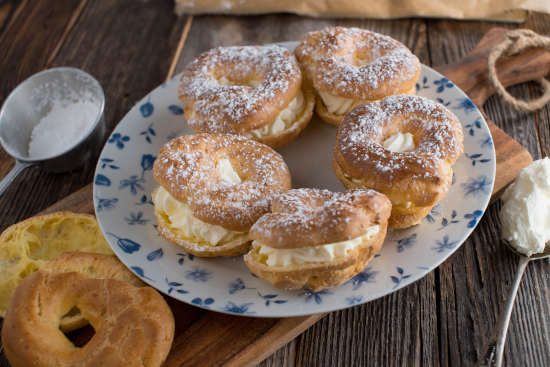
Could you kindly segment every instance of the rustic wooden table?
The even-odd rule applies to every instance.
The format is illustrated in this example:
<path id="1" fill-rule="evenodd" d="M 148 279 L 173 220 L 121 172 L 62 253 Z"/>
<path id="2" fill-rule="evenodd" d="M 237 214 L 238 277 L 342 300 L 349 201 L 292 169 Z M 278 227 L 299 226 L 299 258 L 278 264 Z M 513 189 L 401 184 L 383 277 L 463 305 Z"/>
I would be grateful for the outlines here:
<path id="1" fill-rule="evenodd" d="M 48 67 L 66 65 L 81 68 L 95 76 L 104 87 L 107 98 L 106 117 L 109 129 L 113 128 L 135 102 L 203 51 L 215 46 L 265 43 L 298 39 L 305 32 L 335 24 L 360 27 L 387 34 L 403 42 L 427 65 L 439 65 L 459 60 L 496 23 L 417 19 L 382 21 L 351 19 L 314 19 L 291 15 L 273 15 L 244 17 L 222 16 L 185 16 L 178 18 L 172 13 L 172 0 L 143 1 L 127 0 L 110 1 L 62 0 L 0 0 L 0 49 L 3 55 L 0 61 L 0 103 L 18 83 L 32 74 Z M 262 366 L 325 365 L 398 366 L 421 365 L 477 365 L 485 343 L 494 327 L 497 316 L 504 307 L 504 297 L 510 285 L 518 258 L 500 244 L 498 218 L 499 202 L 495 202 L 490 207 L 473 234 L 451 258 L 421 280 L 395 293 L 367 304 L 327 315 L 308 330 L 264 361 Z M 505 364 L 509 366 L 550 366 L 550 272 L 547 260 L 528 265 L 512 317 L 505 354 Z M 0 230 L 40 211 L 92 181 L 95 162 L 91 160 L 85 167 L 67 174 L 49 174 L 38 168 L 27 169 L 0 198 Z M 536 113 L 519 113 L 502 104 L 498 97 L 491 97 L 484 107 L 487 116 L 529 150 L 535 159 L 548 155 L 550 148 L 550 106 Z M 533 13 L 521 27 L 530 28 L 541 34 L 550 35 L 550 16 Z M 528 84 L 510 88 L 514 95 L 529 99 L 537 94 L 537 86 Z M 0 154 L 0 177 L 7 173 L 13 162 L 2 150 Z M 512 29 L 519 25 L 498 25 Z M 0 366 L 8 365 L 2 358 Z"/>

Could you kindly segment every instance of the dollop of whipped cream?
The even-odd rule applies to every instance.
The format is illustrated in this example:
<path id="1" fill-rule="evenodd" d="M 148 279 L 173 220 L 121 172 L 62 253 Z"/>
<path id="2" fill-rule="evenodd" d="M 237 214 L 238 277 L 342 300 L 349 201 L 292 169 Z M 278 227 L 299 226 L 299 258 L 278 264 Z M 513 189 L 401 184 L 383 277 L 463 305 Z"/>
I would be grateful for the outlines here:
<path id="1" fill-rule="evenodd" d="M 247 237 L 247 233 L 232 231 L 217 225 L 206 223 L 195 217 L 188 205 L 175 199 L 167 190 L 161 186 L 152 192 L 152 199 L 156 210 L 169 219 L 169 228 L 186 240 L 197 243 L 215 246 L 231 242 L 239 238 Z"/>
<path id="2" fill-rule="evenodd" d="M 398 132 L 384 140 L 382 144 L 384 148 L 392 152 L 407 152 L 415 150 L 416 148 L 413 135 L 407 132 L 406 133 Z"/>
<path id="3" fill-rule="evenodd" d="M 546 242 L 550 240 L 550 160 L 548 157 L 535 161 L 522 169 L 515 181 L 507 188 L 502 197 L 503 204 L 500 214 L 503 236 L 518 251 L 528 256 L 544 251 Z"/>
<path id="4" fill-rule="evenodd" d="M 326 108 L 329 113 L 339 116 L 343 116 L 348 112 L 354 107 L 362 103 L 371 102 L 373 101 L 367 101 L 349 98 L 337 96 L 331 94 L 327 92 L 317 91 Z M 413 95 L 416 91 L 415 87 L 407 92 L 403 94 Z"/>
<path id="5" fill-rule="evenodd" d="M 278 134 L 289 128 L 294 124 L 295 124 L 298 118 L 302 113 L 305 107 L 304 95 L 301 90 L 300 90 L 295 98 L 283 109 L 272 123 L 265 125 L 260 128 L 252 130 L 245 135 L 252 137 L 261 138 Z"/>
<path id="6" fill-rule="evenodd" d="M 216 169 L 221 179 L 234 184 L 238 184 L 242 182 L 240 177 L 231 164 L 230 160 L 226 157 L 222 157 L 224 158 L 219 159 L 216 166 Z"/>
<path id="7" fill-rule="evenodd" d="M 259 246 L 258 254 L 266 257 L 265 263 L 269 266 L 284 267 L 306 263 L 320 263 L 342 258 L 348 255 L 351 250 L 363 245 L 377 234 L 380 228 L 378 224 L 368 228 L 364 235 L 345 241 L 309 247 L 290 249 L 276 249 L 265 245 L 257 241 L 253 241 L 253 246 Z"/>

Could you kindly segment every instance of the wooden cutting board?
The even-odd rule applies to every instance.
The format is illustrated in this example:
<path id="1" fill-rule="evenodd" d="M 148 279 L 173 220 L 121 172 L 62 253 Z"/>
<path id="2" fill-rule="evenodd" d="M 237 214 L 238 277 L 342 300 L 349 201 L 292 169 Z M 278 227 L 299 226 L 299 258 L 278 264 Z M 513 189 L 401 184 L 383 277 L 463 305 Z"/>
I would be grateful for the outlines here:
<path id="1" fill-rule="evenodd" d="M 167 298 L 176 318 L 176 335 L 172 350 L 165 364 L 166 367 L 183 366 L 247 366 L 257 364 L 319 320 L 324 314 L 282 319 L 256 318 L 226 315 L 201 309 Z M 501 40 L 506 30 L 499 28 L 494 28 L 485 35 L 473 51 L 457 63 L 436 68 L 466 92 L 480 108 L 494 92 L 486 77 L 486 63 L 489 49 Z M 491 122 L 488 122 L 492 133 L 497 157 L 497 167 L 493 196 L 495 196 L 515 178 L 520 169 L 532 161 L 531 155 L 516 141 Z M 550 53 L 539 50 L 532 50 L 520 55 L 502 61 L 499 65 L 499 76 L 504 85 L 511 85 L 538 78 L 550 72 Z M 50 207 L 45 212 L 64 210 L 93 213 L 92 188 L 90 184 Z"/>

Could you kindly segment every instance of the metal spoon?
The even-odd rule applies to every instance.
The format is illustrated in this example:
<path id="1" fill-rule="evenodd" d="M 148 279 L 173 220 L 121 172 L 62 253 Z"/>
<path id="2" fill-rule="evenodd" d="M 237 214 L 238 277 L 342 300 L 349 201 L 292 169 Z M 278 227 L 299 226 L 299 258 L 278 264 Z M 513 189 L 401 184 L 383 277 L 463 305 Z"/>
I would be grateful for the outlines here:
<path id="1" fill-rule="evenodd" d="M 0 196 L 23 169 L 36 164 L 51 172 L 57 173 L 69 171 L 81 165 L 92 157 L 93 152 L 99 149 L 104 139 L 106 130 L 104 116 L 105 95 L 102 88 L 98 81 L 84 71 L 69 67 L 60 67 L 46 70 L 29 77 L 13 90 L 5 101 L 0 112 L 0 143 L 6 152 L 15 158 L 15 164 L 10 171 L 0 182 Z M 87 135 L 60 153 L 55 155 L 42 157 L 30 156 L 28 150 L 30 138 L 33 128 L 52 108 L 53 98 L 70 101 L 74 101 L 84 97 L 88 100 L 97 105 L 97 114 Z M 53 146 L 58 142 L 52 142 Z"/>
<path id="2" fill-rule="evenodd" d="M 514 281 L 511 289 L 509 292 L 505 310 L 501 313 L 497 322 L 497 328 L 488 342 L 482 367 L 483 366 L 489 366 L 493 365 L 499 367 L 502 365 L 503 353 L 511 314 L 521 280 L 527 265 L 532 260 L 542 259 L 550 257 L 550 242 L 546 242 L 544 252 L 527 256 L 519 252 L 507 241 L 503 240 L 504 243 L 514 252 L 520 256 L 520 259 L 518 264 Z"/>

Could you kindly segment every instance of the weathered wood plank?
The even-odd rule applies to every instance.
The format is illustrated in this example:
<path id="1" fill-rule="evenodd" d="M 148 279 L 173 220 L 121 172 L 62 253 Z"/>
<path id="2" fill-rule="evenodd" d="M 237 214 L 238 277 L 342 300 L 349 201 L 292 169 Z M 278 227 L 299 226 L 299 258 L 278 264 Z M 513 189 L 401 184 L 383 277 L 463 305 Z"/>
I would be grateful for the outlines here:
<path id="1" fill-rule="evenodd" d="M 213 47 L 223 46 L 257 44 L 261 44 L 290 41 L 297 41 L 304 33 L 331 25 L 359 26 L 369 28 L 369 24 L 359 19 L 338 19 L 334 20 L 306 18 L 293 15 L 274 14 L 276 15 L 238 17 L 234 16 L 195 16 L 193 25 L 185 48 L 176 68 L 176 72 L 181 72 L 185 65 L 201 53 Z M 373 29 L 386 34 L 399 35 L 398 39 L 419 51 L 418 56 L 425 63 L 428 56 L 425 39 L 418 36 L 425 32 L 423 21 L 412 21 L 402 20 L 389 22 L 378 21 Z"/>
<path id="2" fill-rule="evenodd" d="M 78 67 L 94 75 L 102 85 L 106 94 L 106 119 L 108 128 L 112 129 L 134 103 L 164 80 L 180 37 L 185 22 L 184 18 L 178 19 L 172 12 L 172 2 L 168 0 L 154 2 L 138 2 L 128 0 L 112 2 L 89 2 L 77 18 L 72 17 L 67 8 L 59 9 L 65 1 L 33 1 L 33 8 L 24 11 L 24 20 L 16 20 L 0 43 L 7 50 L 8 56 L 0 62 L 0 69 L 6 77 L 2 84 L 3 91 L 7 91 L 24 77 L 39 70 L 54 51 L 60 37 L 65 36 L 64 41 L 52 61 L 52 66 L 68 65 Z M 79 188 L 91 182 L 96 160 L 91 160 L 84 167 L 69 173 L 54 175 L 46 172 L 37 167 L 25 170 L 0 199 L 0 229 L 42 210 Z M 53 27 L 59 23 L 62 16 L 66 16 L 61 25 L 66 25 L 73 18 L 72 32 L 64 33 L 63 26 L 43 32 L 43 26 Z M 9 160 L 1 159 L 3 169 L 8 169 Z M 32 194 L 33 200 L 20 201 L 21 197 L 27 197 Z M 74 12 L 80 3 L 72 1 Z M 56 16 L 52 16 L 51 10 L 56 10 Z M 16 72 L 8 71 L 14 67 Z M 52 19 L 58 19 L 56 24 Z M 56 35 L 56 40 L 51 40 Z"/>
<path id="3" fill-rule="evenodd" d="M 440 324 L 440 356 L 442 365 L 474 365 L 478 363 L 478 357 L 482 355 L 484 346 L 494 327 L 498 313 L 504 306 L 503 298 L 513 276 L 517 258 L 500 244 L 498 213 L 499 203 L 490 206 L 489 210 L 472 236 L 449 260 L 440 266 L 436 274 L 440 286 L 436 288 L 439 312 L 437 316 Z M 442 64 L 456 61 L 474 47 L 476 43 L 492 25 L 486 22 L 480 23 L 467 23 L 451 21 L 428 21 L 428 36 L 431 57 L 434 64 Z M 506 364 L 511 366 L 520 365 L 544 365 L 549 362 L 550 348 L 548 334 L 544 336 L 537 330 L 529 333 L 523 320 L 514 313 L 505 355 Z M 532 115 L 515 112 L 501 103 L 498 97 L 490 97 L 484 108 L 489 118 L 515 138 L 536 157 L 540 156 L 536 125 Z M 532 294 L 522 299 L 518 298 L 517 308 L 527 310 L 537 325 L 548 324 L 547 316 L 550 304 L 548 300 L 548 277 L 544 278 L 544 272 L 540 265 L 534 264 L 527 272 L 525 281 L 532 284 L 527 288 Z M 512 93 L 524 97 L 530 92 L 526 85 L 511 88 Z M 541 308 L 538 311 L 529 304 L 536 301 Z M 525 334 L 515 333 L 514 329 L 526 332 L 529 338 L 524 338 Z M 533 273 L 530 269 L 538 267 L 538 272 Z"/>
<path id="4" fill-rule="evenodd" d="M 437 365 L 438 355 L 437 325 L 431 316 L 436 313 L 433 289 L 435 286 L 433 272 L 423 279 L 408 287 L 391 295 L 364 305 L 341 311 L 331 313 L 302 335 L 299 339 L 296 347 L 297 365 L 371 366 L 426 365 Z M 373 21 L 339 21 L 338 24 L 349 26 L 353 25 L 390 35 L 406 44 L 420 59 L 423 63 L 429 63 L 429 58 L 425 24 L 424 20 L 404 20 L 395 22 Z"/>
<path id="5" fill-rule="evenodd" d="M 531 351 L 530 358 L 521 358 L 520 363 L 527 365 L 531 363 L 538 366 L 550 365 L 550 269 L 548 261 L 538 261 L 531 263 L 528 267 L 518 294 L 518 299 L 514 312 L 516 316 L 517 322 L 511 325 L 508 343 L 508 352 L 507 358 Z M 530 114 L 536 125 L 540 152 L 539 158 L 550 155 L 550 104 L 537 112 Z M 548 15 L 533 12 L 524 26 L 534 30 L 538 33 L 546 36 L 550 36 L 550 24 Z M 529 95 L 525 98 L 533 98 L 539 95 L 538 88 L 534 83 L 529 83 Z M 513 361 L 508 364 L 512 365 Z"/>
<path id="6" fill-rule="evenodd" d="M 17 8 L 21 5 L 22 1 L 20 0 L 10 0 L 8 1 L 3 1 L 0 5 L 0 37 L 2 37 L 2 34 L 12 19 L 12 17 L 17 13 Z"/>
<path id="7" fill-rule="evenodd" d="M 57 47 L 75 11 L 79 8 L 80 2 L 73 0 L 61 0 L 54 3 L 43 1 L 22 1 L 18 8 L 12 14 L 12 18 L 0 36 L 0 46 L 4 54 L 0 62 L 0 72 L 3 76 L 0 94 L 0 100 L 4 100 L 11 90 L 19 83 L 31 75 L 46 67 L 48 58 Z M 36 203 L 31 201 L 22 202 L 18 205 L 8 204 L 15 203 L 15 197 L 23 197 L 32 190 L 37 188 L 37 180 L 25 180 L 19 177 L 0 199 L 0 228 L 4 228 L 8 225 L 22 218 L 25 211 L 32 211 Z M 0 174 L 3 178 L 13 164 L 13 160 L 0 148 Z M 36 168 L 30 168 L 22 176 L 36 172 Z"/>
<path id="8" fill-rule="evenodd" d="M 297 364 L 295 364 L 296 355 L 295 357 L 296 349 L 296 338 L 286 345 L 278 350 L 271 356 L 260 364 L 264 367 L 293 367 Z"/>
<path id="9" fill-rule="evenodd" d="M 550 106 L 546 106 L 546 107 L 533 114 L 537 127 L 540 148 L 541 150 L 541 158 L 550 155 Z M 549 16 L 540 13 L 536 13 L 530 16 L 526 26 L 535 30 L 540 34 L 547 36 L 550 36 L 550 25 Z M 530 90 L 530 94 L 529 98 L 534 98 L 540 95 L 540 91 L 536 84 L 533 83 L 529 85 Z"/>

